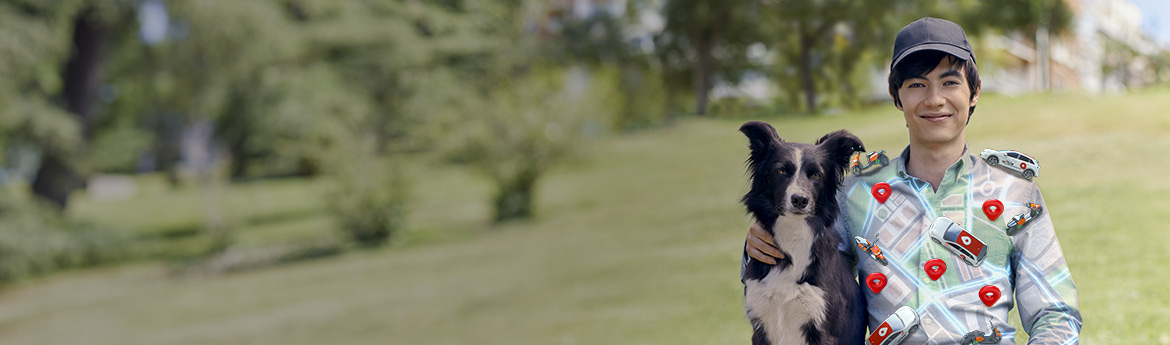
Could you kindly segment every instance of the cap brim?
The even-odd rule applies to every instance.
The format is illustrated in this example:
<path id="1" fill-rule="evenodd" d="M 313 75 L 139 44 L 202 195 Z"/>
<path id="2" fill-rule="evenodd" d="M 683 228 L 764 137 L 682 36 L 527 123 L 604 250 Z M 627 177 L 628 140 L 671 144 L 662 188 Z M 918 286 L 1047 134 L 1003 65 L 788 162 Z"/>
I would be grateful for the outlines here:
<path id="1" fill-rule="evenodd" d="M 975 61 L 972 53 L 954 45 L 943 43 L 925 43 L 910 48 L 905 51 L 899 56 L 895 58 L 891 64 L 891 69 L 893 69 L 905 58 L 917 52 L 931 50 L 940 51 L 957 57 L 966 60 Z"/>

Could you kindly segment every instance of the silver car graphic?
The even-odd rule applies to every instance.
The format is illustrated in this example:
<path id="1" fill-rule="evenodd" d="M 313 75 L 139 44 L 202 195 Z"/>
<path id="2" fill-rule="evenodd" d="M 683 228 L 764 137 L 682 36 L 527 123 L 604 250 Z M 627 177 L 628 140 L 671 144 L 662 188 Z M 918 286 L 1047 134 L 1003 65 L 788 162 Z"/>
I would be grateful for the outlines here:
<path id="1" fill-rule="evenodd" d="M 987 253 L 987 247 L 984 242 L 979 239 L 948 218 L 944 217 L 939 217 L 931 223 L 929 230 L 929 235 L 934 242 L 941 245 L 959 257 L 972 266 L 978 266 L 984 259 Z"/>
<path id="2" fill-rule="evenodd" d="M 1020 173 L 1022 177 L 1028 180 L 1038 176 L 1040 165 L 1036 159 L 1020 152 L 1012 150 L 1001 150 L 983 149 L 980 154 L 981 159 L 985 160 L 989 165 L 996 166 L 1001 166 Z"/>

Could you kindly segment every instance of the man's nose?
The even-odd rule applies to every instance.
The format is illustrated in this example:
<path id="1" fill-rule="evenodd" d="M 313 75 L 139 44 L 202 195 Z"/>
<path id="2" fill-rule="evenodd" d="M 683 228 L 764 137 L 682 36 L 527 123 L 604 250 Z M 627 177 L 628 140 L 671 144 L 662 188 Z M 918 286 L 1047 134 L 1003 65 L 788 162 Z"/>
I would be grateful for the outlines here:
<path id="1" fill-rule="evenodd" d="M 945 104 L 945 100 L 942 94 L 938 88 L 934 87 L 929 87 L 927 91 L 926 97 L 924 101 L 924 105 L 933 108 L 941 107 Z"/>

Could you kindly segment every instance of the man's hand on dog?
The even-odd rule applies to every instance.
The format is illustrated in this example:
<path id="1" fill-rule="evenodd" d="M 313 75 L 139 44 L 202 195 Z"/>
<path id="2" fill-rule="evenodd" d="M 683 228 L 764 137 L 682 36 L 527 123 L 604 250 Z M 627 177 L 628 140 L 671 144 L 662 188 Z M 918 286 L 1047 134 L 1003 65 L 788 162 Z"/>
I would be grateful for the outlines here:
<path id="1" fill-rule="evenodd" d="M 761 262 L 772 265 L 776 265 L 776 259 L 784 259 L 785 255 L 777 248 L 771 235 L 756 221 L 750 227 L 746 242 L 745 250 L 749 256 Z"/>

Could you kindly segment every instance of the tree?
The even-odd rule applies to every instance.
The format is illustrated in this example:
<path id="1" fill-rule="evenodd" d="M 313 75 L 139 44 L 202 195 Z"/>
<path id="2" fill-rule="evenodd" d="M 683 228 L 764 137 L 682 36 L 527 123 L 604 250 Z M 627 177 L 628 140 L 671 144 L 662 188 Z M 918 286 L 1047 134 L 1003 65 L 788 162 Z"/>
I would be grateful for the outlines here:
<path id="1" fill-rule="evenodd" d="M 501 86 L 489 96 L 474 117 L 468 117 L 456 132 L 461 144 L 455 158 L 488 176 L 497 187 L 494 199 L 495 221 L 499 222 L 530 217 L 533 213 L 534 195 L 539 179 L 552 167 L 579 152 L 587 138 L 584 131 L 590 118 L 605 117 L 610 108 L 605 104 L 612 95 L 605 84 L 599 83 L 589 90 L 573 90 L 566 88 L 566 74 L 557 69 L 537 69 Z"/>
<path id="2" fill-rule="evenodd" d="M 552 16 L 557 23 L 546 30 L 545 39 L 549 42 L 550 54 L 559 59 L 602 75 L 593 82 L 606 83 L 620 91 L 619 104 L 611 124 L 616 130 L 633 130 L 658 125 L 669 115 L 666 94 L 666 81 L 662 79 L 663 71 L 652 50 L 646 48 L 649 43 L 646 29 L 639 26 L 640 13 L 657 9 L 642 7 L 649 5 L 639 2 L 629 2 L 623 13 L 617 13 L 603 6 L 584 16 L 566 10 L 554 11 Z M 628 37 L 631 31 L 636 32 L 635 37 Z"/>
<path id="3" fill-rule="evenodd" d="M 769 38 L 769 49 L 776 53 L 774 64 L 769 73 L 794 102 L 799 94 L 805 111 L 817 113 L 820 94 L 843 95 L 844 103 L 848 104 L 856 101 L 860 88 L 856 83 L 864 83 L 863 76 L 856 76 L 857 67 L 878 65 L 888 54 L 890 43 L 896 33 L 907 21 L 896 13 L 908 13 L 905 9 L 917 7 L 919 0 L 886 0 L 866 1 L 844 0 L 779 0 L 765 2 L 760 12 L 769 13 L 761 23 Z"/>
<path id="4" fill-rule="evenodd" d="M 532 1 L 496 2 L 469 1 L 458 6 L 442 7 L 442 12 L 423 21 L 431 34 L 426 46 L 433 46 L 437 56 L 446 56 L 447 63 L 420 71 L 426 78 L 408 79 L 416 91 L 407 98 L 402 111 L 417 119 L 426 114 L 425 128 L 455 163 L 460 163 L 487 177 L 496 188 L 492 197 L 496 222 L 528 218 L 534 213 L 534 196 L 540 180 L 554 165 L 573 158 L 587 142 L 590 133 L 597 133 L 609 120 L 616 101 L 613 74 L 597 73 L 607 61 L 623 59 L 624 52 L 584 47 L 591 44 L 596 47 L 621 45 L 616 37 L 567 44 L 559 40 L 567 32 L 572 36 L 578 28 L 553 6 L 545 2 Z M 564 31 L 550 30 L 567 23 Z"/>
<path id="5" fill-rule="evenodd" d="M 663 5 L 662 13 L 666 20 L 664 30 L 654 38 L 659 60 L 667 71 L 668 85 L 691 85 L 696 103 L 695 112 L 701 115 L 705 114 L 710 90 L 717 78 L 729 83 L 737 83 L 745 72 L 753 67 L 747 56 L 747 47 L 759 41 L 760 34 L 756 24 L 764 15 L 760 14 L 761 9 L 755 2 L 707 0 L 670 0 Z"/>
<path id="6" fill-rule="evenodd" d="M 15 144 L 25 144 L 37 149 L 42 157 L 32 184 L 32 191 L 62 210 L 67 205 L 70 192 L 82 185 L 82 174 L 77 159 L 81 152 L 80 144 L 89 139 L 101 82 L 101 66 L 110 34 L 115 28 L 110 22 L 126 13 L 127 4 L 119 1 L 102 2 L 75 0 L 61 0 L 40 2 L 15 0 L 0 3 L 0 12 L 5 32 L 24 39 L 4 41 L 15 45 L 3 49 L 12 55 L 5 58 L 5 69 L 11 70 L 14 89 L 0 91 L 21 101 L 11 104 L 7 129 L 18 131 L 10 137 Z M 72 117 L 63 117 L 68 112 Z"/>
<path id="7" fill-rule="evenodd" d="M 1050 81 L 1049 53 L 1050 49 L 1049 40 L 1052 35 L 1058 35 L 1069 30 L 1073 21 L 1073 14 L 1064 0 L 1034 0 L 1030 1 L 1016 0 L 990 0 L 980 2 L 976 10 L 970 12 L 977 15 L 965 17 L 963 24 L 970 30 L 976 32 L 985 29 L 993 29 L 1002 32 L 1020 31 L 1026 37 L 1033 38 L 1040 75 L 1040 90 L 1048 90 Z"/>

